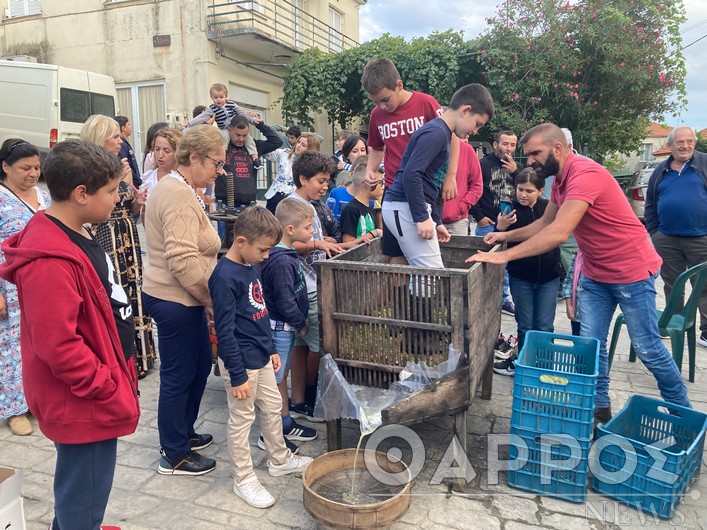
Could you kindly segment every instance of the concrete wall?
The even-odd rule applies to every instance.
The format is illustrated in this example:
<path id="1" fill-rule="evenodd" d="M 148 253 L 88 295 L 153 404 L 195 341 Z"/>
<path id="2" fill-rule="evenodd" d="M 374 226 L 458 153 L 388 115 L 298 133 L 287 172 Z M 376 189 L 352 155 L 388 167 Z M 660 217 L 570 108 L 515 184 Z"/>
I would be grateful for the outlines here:
<path id="1" fill-rule="evenodd" d="M 264 68 L 275 75 L 266 74 L 219 56 L 215 44 L 206 38 L 206 17 L 211 0 L 41 0 L 42 14 L 0 20 L 0 56 L 15 55 L 28 55 L 37 57 L 39 61 L 112 75 L 117 84 L 165 80 L 167 113 L 190 114 L 194 105 L 210 103 L 208 87 L 215 82 L 244 87 L 246 95 L 260 94 L 255 99 L 267 102 L 266 119 L 272 123 L 282 123 L 280 107 L 277 101 L 282 95 L 282 68 Z M 354 39 L 358 40 L 358 2 L 354 0 L 309 0 L 303 4 L 309 13 L 328 24 L 330 4 L 344 14 L 344 32 Z M 316 130 L 328 140 L 332 129 L 324 117 L 318 117 Z M 172 44 L 167 47 L 153 47 L 154 35 L 169 36 Z M 252 59 L 246 51 L 230 52 L 226 54 L 244 63 Z M 8 6 L 8 0 L 0 0 L 2 11 Z M 330 140 L 323 148 L 331 150 Z"/>
<path id="2" fill-rule="evenodd" d="M 626 164 L 629 170 L 636 171 L 642 168 L 646 162 L 641 160 L 642 152 L 632 152 L 630 156 L 624 157 L 626 161 Z M 649 137 L 643 139 L 641 147 L 645 144 L 652 144 L 652 152 L 656 152 L 664 147 L 668 137 Z M 649 162 L 655 160 L 655 157 L 651 155 Z"/>

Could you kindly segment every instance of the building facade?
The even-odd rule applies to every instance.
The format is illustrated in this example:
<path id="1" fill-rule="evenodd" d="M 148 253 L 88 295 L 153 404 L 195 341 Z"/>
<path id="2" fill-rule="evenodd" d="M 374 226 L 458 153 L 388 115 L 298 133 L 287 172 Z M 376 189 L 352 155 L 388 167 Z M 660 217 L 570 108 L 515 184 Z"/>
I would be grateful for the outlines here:
<path id="1" fill-rule="evenodd" d="M 17 56 L 39 61 L 111 75 L 117 84 L 119 112 L 132 120 L 135 132 L 131 141 L 138 155 L 142 154 L 145 133 L 150 124 L 163 120 L 179 126 L 189 119 L 194 106 L 210 104 L 209 86 L 218 81 L 229 87 L 229 96 L 242 106 L 259 114 L 268 124 L 282 124 L 279 100 L 282 96 L 284 66 L 295 56 L 313 45 L 331 53 L 356 46 L 359 35 L 359 8 L 367 0 L 265 0 L 243 1 L 186 0 L 0 0 L 3 17 L 0 23 L 0 57 Z M 324 115 L 316 119 L 317 130 L 325 139 L 323 150 L 331 147 L 331 128 Z"/>

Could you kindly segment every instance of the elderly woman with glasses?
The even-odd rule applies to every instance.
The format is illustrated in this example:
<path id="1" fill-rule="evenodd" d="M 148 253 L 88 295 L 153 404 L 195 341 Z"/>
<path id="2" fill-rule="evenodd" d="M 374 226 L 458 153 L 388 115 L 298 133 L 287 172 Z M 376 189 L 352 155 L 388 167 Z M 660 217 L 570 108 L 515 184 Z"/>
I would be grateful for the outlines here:
<path id="1" fill-rule="evenodd" d="M 213 308 L 207 282 L 215 266 L 221 241 L 207 216 L 204 203 L 197 189 L 211 186 L 223 169 L 226 143 L 218 129 L 205 125 L 198 125 L 188 130 L 181 139 L 176 152 L 177 167 L 157 183 L 145 208 L 145 228 L 149 260 L 143 284 L 143 298 L 146 306 L 157 323 L 160 359 L 160 388 L 158 408 L 158 426 L 162 456 L 158 469 L 160 474 L 201 475 L 214 469 L 216 462 L 195 452 L 212 444 L 212 435 L 195 433 L 194 426 L 211 364 L 208 322 L 213 320 Z"/>

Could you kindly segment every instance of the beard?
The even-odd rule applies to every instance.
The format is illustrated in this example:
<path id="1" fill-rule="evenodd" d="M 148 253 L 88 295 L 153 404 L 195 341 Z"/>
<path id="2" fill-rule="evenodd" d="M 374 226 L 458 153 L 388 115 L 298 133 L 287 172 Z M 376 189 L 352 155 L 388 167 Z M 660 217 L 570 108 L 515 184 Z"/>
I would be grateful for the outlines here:
<path id="1" fill-rule="evenodd" d="M 559 162 L 553 153 L 549 153 L 545 164 L 541 164 L 536 161 L 531 166 L 536 172 L 537 176 L 544 180 L 551 176 L 556 176 L 559 172 L 560 168 L 559 166 Z"/>

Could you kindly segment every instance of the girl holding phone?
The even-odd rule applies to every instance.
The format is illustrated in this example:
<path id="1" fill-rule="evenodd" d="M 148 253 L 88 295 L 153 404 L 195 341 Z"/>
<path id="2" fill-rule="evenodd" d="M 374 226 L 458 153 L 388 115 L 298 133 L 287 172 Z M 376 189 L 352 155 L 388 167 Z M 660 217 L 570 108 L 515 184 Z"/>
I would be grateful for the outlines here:
<path id="1" fill-rule="evenodd" d="M 558 247 L 541 255 L 510 261 L 507 265 L 511 292 L 515 305 L 515 317 L 518 327 L 518 352 L 522 350 L 526 333 L 530 330 L 553 332 L 560 273 L 560 252 Z M 512 202 L 512 210 L 507 213 L 501 212 L 497 218 L 496 229 L 500 231 L 511 230 L 524 227 L 542 217 L 548 204 L 547 200 L 541 197 L 544 187 L 544 180 L 538 177 L 534 169 L 529 167 L 522 170 L 514 180 L 516 200 Z M 494 364 L 494 371 L 499 374 L 512 376 L 515 372 L 515 360 L 518 355 L 514 355 L 505 360 Z M 508 243 L 509 248 L 518 243 Z"/>

